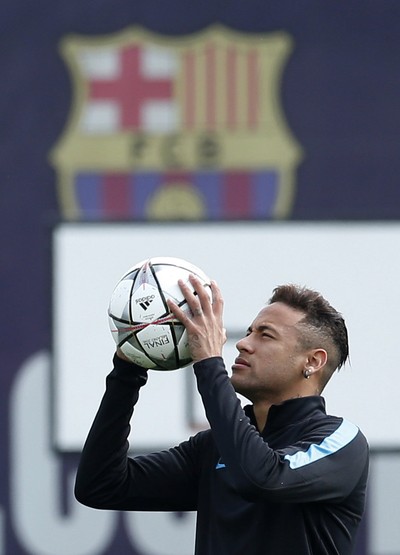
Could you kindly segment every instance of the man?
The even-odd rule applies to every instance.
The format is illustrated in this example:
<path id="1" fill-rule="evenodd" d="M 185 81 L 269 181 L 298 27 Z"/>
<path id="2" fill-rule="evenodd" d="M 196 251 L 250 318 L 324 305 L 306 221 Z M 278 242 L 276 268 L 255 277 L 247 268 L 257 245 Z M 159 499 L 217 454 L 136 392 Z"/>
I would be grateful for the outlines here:
<path id="1" fill-rule="evenodd" d="M 194 290 L 180 283 L 193 316 L 189 317 L 174 303 L 169 303 L 170 309 L 187 329 L 197 382 L 210 427 L 170 450 L 133 458 L 127 458 L 129 423 L 141 387 L 146 383 L 147 371 L 128 362 L 119 351 L 114 358 L 114 368 L 107 380 L 106 392 L 84 447 L 76 481 L 77 500 L 92 507 L 122 510 L 197 511 L 196 555 L 349 555 L 353 550 L 357 529 L 363 513 L 368 469 L 368 444 L 358 428 L 342 418 L 326 415 L 324 401 L 320 394 L 335 370 L 344 364 L 348 356 L 347 330 L 343 318 L 319 293 L 291 285 L 277 286 L 268 305 L 261 310 L 248 329 L 246 336 L 237 343 L 238 355 L 232 367 L 232 378 L 228 377 L 221 355 L 225 337 L 222 318 L 223 300 L 218 286 L 212 281 L 212 302 L 198 279 L 193 276 L 190 280 Z M 235 392 L 247 397 L 253 403 L 243 410 Z"/>

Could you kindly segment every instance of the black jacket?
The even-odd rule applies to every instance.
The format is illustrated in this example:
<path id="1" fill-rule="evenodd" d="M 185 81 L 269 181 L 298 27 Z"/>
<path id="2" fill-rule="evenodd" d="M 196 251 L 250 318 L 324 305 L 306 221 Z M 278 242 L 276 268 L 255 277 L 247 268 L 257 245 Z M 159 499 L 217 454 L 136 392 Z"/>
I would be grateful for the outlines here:
<path id="1" fill-rule="evenodd" d="M 76 480 L 75 495 L 80 502 L 95 508 L 123 510 L 197 511 L 196 555 L 349 555 L 353 549 L 356 531 L 363 513 L 368 469 L 368 445 L 362 433 L 352 424 L 340 418 L 326 415 L 324 400 L 317 396 L 293 399 L 271 408 L 262 435 L 257 431 L 251 406 L 242 409 L 227 375 L 222 359 L 215 357 L 193 365 L 211 429 L 199 433 L 176 447 L 157 453 L 127 458 L 129 426 L 134 404 L 138 401 L 139 389 L 146 381 L 146 371 L 114 357 L 114 369 L 108 377 L 106 391 L 83 450 Z"/>

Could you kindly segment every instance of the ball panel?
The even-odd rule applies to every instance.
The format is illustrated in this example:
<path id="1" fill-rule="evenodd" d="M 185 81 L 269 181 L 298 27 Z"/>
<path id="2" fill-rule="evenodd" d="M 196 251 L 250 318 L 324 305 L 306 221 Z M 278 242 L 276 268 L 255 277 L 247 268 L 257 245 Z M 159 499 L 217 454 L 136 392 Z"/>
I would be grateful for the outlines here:
<path id="1" fill-rule="evenodd" d="M 118 321 L 109 314 L 109 325 L 113 338 L 115 342 L 118 347 L 124 342 L 129 339 L 132 334 L 132 329 L 131 324 Z"/>
<path id="2" fill-rule="evenodd" d="M 131 322 L 152 322 L 165 315 L 168 309 L 164 302 L 159 290 L 157 287 L 151 284 L 144 283 L 133 292 L 130 301 Z"/>
<path id="3" fill-rule="evenodd" d="M 154 266 L 154 270 L 160 287 L 164 293 L 178 304 L 184 300 L 183 294 L 177 281 L 181 278 L 188 287 L 193 290 L 192 286 L 189 282 L 189 273 L 184 269 L 173 266 L 158 265 L 160 266 Z"/>
<path id="4" fill-rule="evenodd" d="M 181 325 L 181 332 L 179 338 L 177 342 L 178 355 L 181 367 L 188 366 L 192 361 L 190 353 L 187 333 L 186 329 Z"/>
<path id="5" fill-rule="evenodd" d="M 136 277 L 135 282 L 135 288 L 139 287 L 144 284 L 153 285 L 151 286 L 157 287 L 158 285 L 156 280 L 154 274 L 152 267 L 151 260 L 148 260 L 141 266 Z"/>
<path id="6" fill-rule="evenodd" d="M 131 361 L 140 366 L 149 369 L 156 369 L 156 363 L 149 358 L 140 350 L 136 348 L 129 342 L 125 342 L 120 348 L 122 351 Z"/>
<path id="7" fill-rule="evenodd" d="M 170 257 L 155 257 L 150 259 L 152 265 L 155 269 L 159 266 L 167 267 L 170 266 L 180 268 L 188 273 L 192 273 L 196 275 L 205 282 L 209 283 L 209 279 L 207 275 L 199 268 L 193 264 L 185 260 L 180 258 Z"/>
<path id="8" fill-rule="evenodd" d="M 134 282 L 135 282 L 140 269 L 135 267 L 128 270 L 121 279 L 128 279 Z"/>
<path id="9" fill-rule="evenodd" d="M 131 279 L 125 279 L 119 282 L 115 288 L 110 301 L 109 308 L 109 314 L 118 319 L 128 322 L 130 321 L 129 312 L 129 304 L 128 302 L 134 283 Z"/>
<path id="10" fill-rule="evenodd" d="M 138 331 L 136 327 L 132 325 L 123 326 L 118 323 L 117 327 L 118 329 L 118 335 L 116 336 L 118 341 L 117 343 L 117 347 L 122 347 L 125 343 L 129 343 L 129 344 L 137 349 L 137 350 L 142 351 L 141 344 L 137 341 L 135 332 Z"/>
<path id="11" fill-rule="evenodd" d="M 175 341 L 174 336 L 169 325 L 161 325 L 157 324 L 147 326 L 142 330 L 136 333 L 136 337 L 146 354 L 153 360 L 164 363 L 169 359 L 175 357 Z M 176 358 L 175 360 L 172 362 L 176 362 Z"/>

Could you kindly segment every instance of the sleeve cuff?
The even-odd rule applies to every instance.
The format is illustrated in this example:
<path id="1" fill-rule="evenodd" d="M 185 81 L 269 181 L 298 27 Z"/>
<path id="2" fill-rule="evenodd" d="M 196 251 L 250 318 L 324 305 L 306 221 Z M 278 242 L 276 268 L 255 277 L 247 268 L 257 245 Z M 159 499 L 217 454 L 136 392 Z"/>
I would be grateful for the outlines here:
<path id="1" fill-rule="evenodd" d="M 193 367 L 196 372 L 209 369 L 212 368 L 220 367 L 222 365 L 224 368 L 224 362 L 222 357 L 218 356 L 214 356 L 209 358 L 198 361 L 193 364 Z"/>
<path id="2" fill-rule="evenodd" d="M 131 384 L 136 384 L 140 387 L 146 384 L 148 377 L 148 370 L 144 368 L 139 366 L 132 362 L 129 362 L 121 358 L 115 353 L 113 359 L 113 363 L 114 367 L 111 373 L 114 377 L 118 378 L 121 381 L 127 382 Z"/>

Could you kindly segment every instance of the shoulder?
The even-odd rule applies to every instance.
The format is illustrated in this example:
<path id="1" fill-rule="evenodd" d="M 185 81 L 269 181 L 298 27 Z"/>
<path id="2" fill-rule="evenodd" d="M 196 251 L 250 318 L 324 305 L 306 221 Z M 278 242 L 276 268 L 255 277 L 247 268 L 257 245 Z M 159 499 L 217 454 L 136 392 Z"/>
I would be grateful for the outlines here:
<path id="1" fill-rule="evenodd" d="M 313 423 L 314 427 L 314 432 L 319 438 L 320 442 L 331 447 L 335 451 L 354 444 L 364 445 L 368 449 L 368 443 L 364 435 L 358 426 L 346 418 L 329 415 L 324 415 L 326 416 Z"/>

